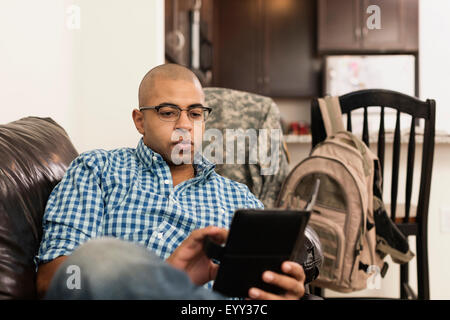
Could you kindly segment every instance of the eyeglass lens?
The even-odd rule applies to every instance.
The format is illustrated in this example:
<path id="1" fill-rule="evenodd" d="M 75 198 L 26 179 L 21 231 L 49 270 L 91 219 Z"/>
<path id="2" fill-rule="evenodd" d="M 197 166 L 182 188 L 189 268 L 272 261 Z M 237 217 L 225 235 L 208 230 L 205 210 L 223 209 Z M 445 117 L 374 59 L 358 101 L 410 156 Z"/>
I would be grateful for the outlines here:
<path id="1" fill-rule="evenodd" d="M 164 106 L 160 108 L 159 107 L 158 114 L 161 120 L 168 121 L 177 121 L 179 118 L 182 110 L 180 108 L 169 106 Z M 205 121 L 207 117 L 208 113 L 207 110 L 206 110 L 201 107 L 195 107 L 187 110 L 188 116 L 191 120 L 196 121 Z"/>

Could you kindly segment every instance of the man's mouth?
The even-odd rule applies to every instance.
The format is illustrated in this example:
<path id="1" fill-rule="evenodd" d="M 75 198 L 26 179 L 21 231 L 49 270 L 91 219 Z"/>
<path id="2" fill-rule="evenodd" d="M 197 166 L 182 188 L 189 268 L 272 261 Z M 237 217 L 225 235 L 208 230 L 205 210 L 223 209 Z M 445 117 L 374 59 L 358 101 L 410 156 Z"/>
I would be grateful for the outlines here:
<path id="1" fill-rule="evenodd" d="M 174 145 L 178 147 L 181 152 L 181 150 L 185 150 L 192 149 L 190 148 L 194 145 L 193 141 L 189 140 L 181 140 L 179 141 L 174 143 Z"/>

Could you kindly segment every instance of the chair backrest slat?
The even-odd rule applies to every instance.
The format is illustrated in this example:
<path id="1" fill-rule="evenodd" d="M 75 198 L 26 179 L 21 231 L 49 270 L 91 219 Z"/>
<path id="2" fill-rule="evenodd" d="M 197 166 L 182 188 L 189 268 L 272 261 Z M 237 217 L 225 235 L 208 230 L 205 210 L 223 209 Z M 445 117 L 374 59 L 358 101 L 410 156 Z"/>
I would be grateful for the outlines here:
<path id="1" fill-rule="evenodd" d="M 368 120 L 368 116 L 367 107 L 364 107 L 364 117 L 363 128 L 363 132 L 362 139 L 368 147 L 370 147 L 369 136 Z"/>
<path id="2" fill-rule="evenodd" d="M 377 155 L 379 159 L 380 164 L 381 176 L 382 178 L 381 187 L 383 187 L 384 177 L 384 167 L 385 141 L 385 137 L 384 116 L 384 106 L 381 107 L 380 118 L 380 123 L 378 137 L 377 151 Z"/>
<path id="3" fill-rule="evenodd" d="M 408 222 L 410 215 L 410 209 L 412 193 L 413 171 L 414 166 L 415 154 L 415 131 L 416 121 L 415 117 L 412 117 L 410 131 L 408 146 L 407 167 L 406 189 L 405 192 L 405 213 L 404 222 Z"/>
<path id="4" fill-rule="evenodd" d="M 398 184 L 400 152 L 400 145 L 401 141 L 400 130 L 400 111 L 397 111 L 396 122 L 394 134 L 393 151 L 392 173 L 391 196 L 391 220 L 395 221 L 397 201 Z"/>
<path id="5" fill-rule="evenodd" d="M 352 131 L 352 124 L 351 113 L 350 110 L 347 114 L 347 131 L 353 132 Z"/>
<path id="6" fill-rule="evenodd" d="M 426 100 L 429 105 L 429 117 L 425 121 L 423 140 L 422 161 L 421 168 L 419 197 L 417 203 L 417 217 L 419 224 L 420 222 L 421 233 L 425 235 L 427 234 L 427 229 L 428 213 L 432 174 L 431 174 L 434 156 L 435 134 L 435 112 L 436 106 L 435 100 Z"/>

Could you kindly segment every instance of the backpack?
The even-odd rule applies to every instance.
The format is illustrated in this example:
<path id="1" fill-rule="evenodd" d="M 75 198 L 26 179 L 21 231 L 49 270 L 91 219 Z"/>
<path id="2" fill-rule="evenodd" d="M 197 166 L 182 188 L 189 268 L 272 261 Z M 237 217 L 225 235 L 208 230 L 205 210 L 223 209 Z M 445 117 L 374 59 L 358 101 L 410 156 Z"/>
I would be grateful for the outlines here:
<path id="1" fill-rule="evenodd" d="M 384 277 L 388 266 L 383 260 L 386 254 L 377 248 L 378 240 L 374 215 L 374 202 L 379 210 L 384 207 L 382 201 L 374 200 L 374 187 L 381 191 L 381 177 L 378 158 L 359 138 L 344 129 L 338 97 L 327 97 L 318 100 L 327 134 L 327 138 L 313 149 L 308 157 L 302 161 L 293 169 L 285 180 L 278 199 L 277 205 L 284 208 L 293 207 L 303 207 L 316 180 L 320 179 L 320 187 L 317 198 L 309 223 L 319 236 L 324 256 L 324 261 L 318 277 L 311 285 L 341 292 L 349 292 L 366 289 L 370 275 L 377 273 Z"/>

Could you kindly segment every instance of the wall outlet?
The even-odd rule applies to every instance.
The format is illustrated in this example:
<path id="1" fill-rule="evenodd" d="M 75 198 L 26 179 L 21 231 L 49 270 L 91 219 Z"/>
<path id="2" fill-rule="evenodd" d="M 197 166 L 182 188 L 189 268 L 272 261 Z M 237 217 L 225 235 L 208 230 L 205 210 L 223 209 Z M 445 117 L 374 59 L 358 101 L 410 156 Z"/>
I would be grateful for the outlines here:
<path id="1" fill-rule="evenodd" d="M 442 208 L 440 209 L 441 213 L 441 232 L 444 233 L 450 233 L 450 208 Z"/>

